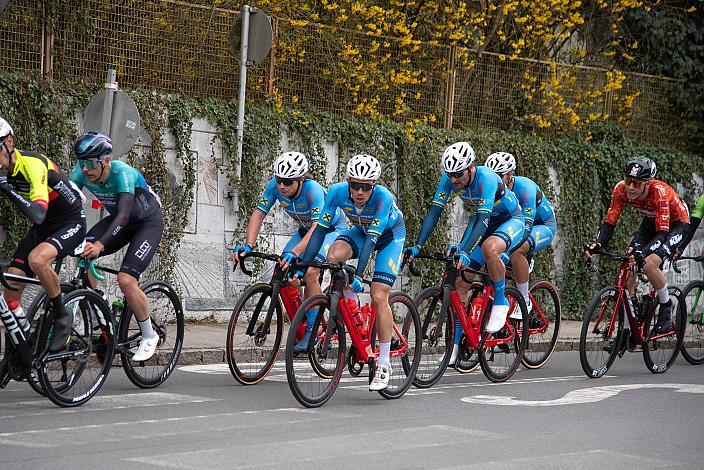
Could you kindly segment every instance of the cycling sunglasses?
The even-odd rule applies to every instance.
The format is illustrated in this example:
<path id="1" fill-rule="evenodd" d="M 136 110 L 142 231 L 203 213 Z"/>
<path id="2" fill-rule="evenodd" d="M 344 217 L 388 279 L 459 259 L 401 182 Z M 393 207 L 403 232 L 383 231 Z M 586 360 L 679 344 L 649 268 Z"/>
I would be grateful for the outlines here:
<path id="1" fill-rule="evenodd" d="M 296 180 L 295 178 L 282 178 L 277 176 L 276 179 L 277 184 L 282 184 L 285 186 L 289 186 L 293 185 Z"/>
<path id="2" fill-rule="evenodd" d="M 466 170 L 460 170 L 462 171 L 454 172 L 446 172 L 449 178 L 460 178 L 464 176 Z"/>
<path id="3" fill-rule="evenodd" d="M 371 191 L 373 189 L 374 185 L 370 183 L 354 182 L 349 182 L 349 187 L 353 190 L 361 190 L 365 192 Z"/>
<path id="4" fill-rule="evenodd" d="M 635 178 L 626 177 L 625 180 L 625 184 L 628 186 L 632 186 L 636 188 L 639 188 L 643 186 L 646 182 L 646 181 L 634 179 Z"/>
<path id="5" fill-rule="evenodd" d="M 78 163 L 81 168 L 85 168 L 89 170 L 91 170 L 97 167 L 103 160 L 104 159 L 100 159 L 96 160 L 79 160 Z"/>

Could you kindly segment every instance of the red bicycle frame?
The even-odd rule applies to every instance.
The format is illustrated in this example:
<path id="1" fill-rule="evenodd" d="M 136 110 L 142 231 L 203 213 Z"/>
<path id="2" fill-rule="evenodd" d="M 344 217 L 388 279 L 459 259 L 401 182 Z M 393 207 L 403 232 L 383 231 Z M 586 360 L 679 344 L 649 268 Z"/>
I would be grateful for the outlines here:
<path id="1" fill-rule="evenodd" d="M 465 334 L 467 345 L 474 349 L 478 348 L 481 342 L 480 329 L 483 317 L 487 310 L 489 299 L 493 300 L 494 288 L 490 285 L 484 285 L 482 292 L 477 297 L 482 301 L 478 302 L 470 302 L 469 312 L 468 314 L 457 290 L 450 291 L 450 301 L 454 311 L 458 316 L 461 325 Z M 508 320 L 505 325 L 509 333 L 506 338 L 495 338 L 493 335 L 485 341 L 483 347 L 488 348 L 513 341 L 517 333 L 516 329 Z M 509 298 L 509 312 L 515 307 L 515 301 Z"/>
<path id="2" fill-rule="evenodd" d="M 345 297 L 340 297 L 337 304 L 338 311 L 341 315 L 344 323 L 352 341 L 352 345 L 354 348 L 356 362 L 360 364 L 367 364 L 370 358 L 378 358 L 379 350 L 378 346 L 373 352 L 371 346 L 372 333 L 376 320 L 377 313 L 376 308 L 373 304 L 368 314 L 370 318 L 364 318 L 364 323 L 369 325 L 364 335 L 354 320 L 353 314 L 345 301 Z M 400 347 L 390 350 L 390 357 L 402 356 L 406 352 L 408 345 L 406 340 L 401 332 L 394 323 L 392 327 L 400 341 Z M 359 311 L 363 312 L 364 308 Z"/>

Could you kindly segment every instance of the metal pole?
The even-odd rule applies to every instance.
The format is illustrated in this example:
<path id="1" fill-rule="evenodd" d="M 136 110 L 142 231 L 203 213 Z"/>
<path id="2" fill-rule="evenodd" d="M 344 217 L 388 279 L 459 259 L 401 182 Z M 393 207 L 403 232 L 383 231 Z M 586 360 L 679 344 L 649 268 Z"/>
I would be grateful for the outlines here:
<path id="1" fill-rule="evenodd" d="M 100 132 L 105 135 L 110 136 L 112 117 L 114 95 L 117 90 L 118 86 L 116 79 L 116 71 L 113 69 L 108 69 L 106 81 L 104 86 L 106 90 L 102 118 Z"/>
<path id="2" fill-rule="evenodd" d="M 238 180 L 241 178 L 241 173 L 243 146 L 243 140 L 245 105 L 245 98 L 247 71 L 248 41 L 249 29 L 249 20 L 251 9 L 249 5 L 243 5 L 241 9 L 242 19 L 241 45 L 240 52 L 240 57 L 241 61 L 240 66 L 238 105 L 237 124 L 237 166 L 236 173 Z M 235 194 L 234 202 L 236 209 L 239 209 L 238 199 L 238 194 Z"/>

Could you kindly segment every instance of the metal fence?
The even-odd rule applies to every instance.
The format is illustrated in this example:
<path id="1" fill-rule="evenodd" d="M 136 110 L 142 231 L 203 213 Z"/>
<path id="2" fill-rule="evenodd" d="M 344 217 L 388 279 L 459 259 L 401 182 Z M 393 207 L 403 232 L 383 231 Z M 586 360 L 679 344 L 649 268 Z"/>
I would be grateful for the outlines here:
<path id="1" fill-rule="evenodd" d="M 474 51 L 418 42 L 412 51 L 394 38 L 373 36 L 354 31 L 274 19 L 275 40 L 271 55 L 264 64 L 250 70 L 248 81 L 249 96 L 255 99 L 274 98 L 284 103 L 341 113 L 377 114 L 398 119 L 419 119 L 438 126 L 466 128 L 482 126 L 509 128 L 524 109 L 524 74 L 528 69 L 540 82 L 549 80 L 554 73 L 571 75 L 573 84 L 561 92 L 566 104 L 586 105 L 583 96 L 605 84 L 607 70 L 560 65 L 553 69 L 548 63 L 523 59 L 505 60 L 497 54 L 485 53 L 478 57 Z M 12 0 L 0 19 L 0 68 L 42 73 L 59 81 L 80 80 L 102 84 L 107 68 L 116 68 L 121 87 L 157 89 L 178 92 L 187 96 L 232 99 L 237 95 L 237 64 L 229 45 L 229 31 L 239 9 L 240 1 L 172 0 L 83 0 L 69 3 L 45 0 Z M 609 114 L 612 119 L 629 119 L 630 135 L 661 145 L 666 138 L 676 141 L 679 124 L 667 104 L 668 90 L 678 83 L 667 78 L 627 73 L 622 89 L 595 98 L 588 112 Z M 619 101 L 637 93 L 628 114 L 618 106 Z"/>

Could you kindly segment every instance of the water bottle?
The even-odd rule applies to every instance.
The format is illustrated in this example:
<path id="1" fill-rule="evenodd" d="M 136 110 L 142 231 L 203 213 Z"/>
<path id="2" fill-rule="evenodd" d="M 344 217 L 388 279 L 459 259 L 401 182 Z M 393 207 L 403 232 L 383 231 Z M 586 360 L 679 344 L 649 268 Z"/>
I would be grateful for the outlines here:
<path id="1" fill-rule="evenodd" d="M 14 300 L 8 300 L 7 303 L 8 307 L 18 323 L 22 329 L 24 333 L 26 339 L 30 330 L 30 326 L 28 321 L 26 317 L 26 314 L 20 303 Z"/>
<path id="2" fill-rule="evenodd" d="M 358 327 L 360 330 L 363 324 L 363 319 L 360 313 L 360 309 L 358 297 L 353 291 L 344 291 L 344 300 L 357 327 Z"/>
<path id="3" fill-rule="evenodd" d="M 371 319 L 371 306 L 368 304 L 366 304 L 361 307 L 361 311 L 362 323 L 360 330 L 361 334 L 365 337 L 369 332 L 369 326 Z"/>
<path id="4" fill-rule="evenodd" d="M 113 301 L 111 311 L 112 311 L 113 321 L 115 325 L 119 325 L 122 313 L 124 309 L 124 302 L 120 299 Z"/>

